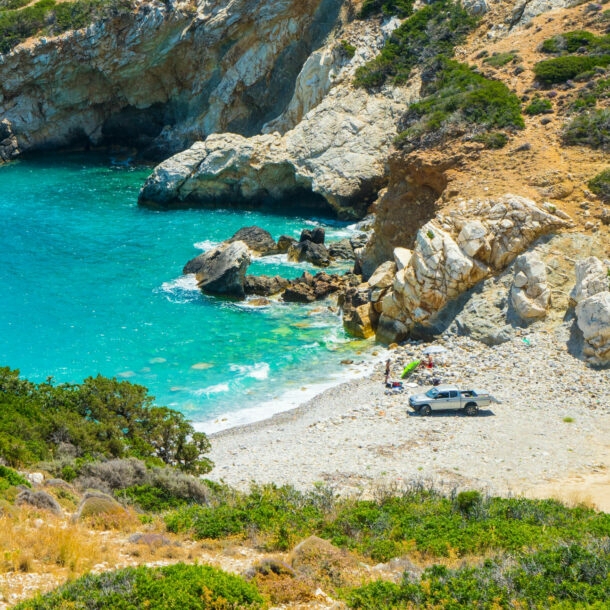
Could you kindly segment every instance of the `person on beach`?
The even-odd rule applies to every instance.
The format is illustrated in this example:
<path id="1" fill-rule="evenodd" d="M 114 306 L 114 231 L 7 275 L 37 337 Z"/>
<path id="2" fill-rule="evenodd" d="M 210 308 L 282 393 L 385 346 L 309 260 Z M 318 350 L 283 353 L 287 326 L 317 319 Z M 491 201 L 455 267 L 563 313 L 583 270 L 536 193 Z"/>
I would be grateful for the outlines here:
<path id="1" fill-rule="evenodd" d="M 389 381 L 390 374 L 391 362 L 389 358 L 386 362 L 385 371 L 385 384 L 387 385 Z"/>

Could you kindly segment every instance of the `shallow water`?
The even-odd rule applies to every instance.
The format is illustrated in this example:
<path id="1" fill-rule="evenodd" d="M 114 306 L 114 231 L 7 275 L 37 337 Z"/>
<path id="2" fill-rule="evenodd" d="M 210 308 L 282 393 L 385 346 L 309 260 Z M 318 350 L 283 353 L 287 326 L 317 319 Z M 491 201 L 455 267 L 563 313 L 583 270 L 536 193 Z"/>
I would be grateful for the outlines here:
<path id="1" fill-rule="evenodd" d="M 151 169 L 114 163 L 107 157 L 70 155 L 24 160 L 0 167 L 0 277 L 3 293 L 0 303 L 0 365 L 20 369 L 23 376 L 38 382 L 52 376 L 56 382 L 77 382 L 97 373 L 146 385 L 158 403 L 177 408 L 194 421 L 205 422 L 226 413 L 251 413 L 252 418 L 286 407 L 287 392 L 293 402 L 308 389 L 345 374 L 340 361 L 367 347 L 366 343 L 350 340 L 342 330 L 338 314 L 323 304 L 308 306 L 278 303 L 262 308 L 201 295 L 192 277 L 180 275 L 185 262 L 246 226 L 256 224 L 269 230 L 276 239 L 283 233 L 297 237 L 304 226 L 325 225 L 328 241 L 351 233 L 344 224 L 261 212 L 225 210 L 154 211 L 137 207 L 137 192 Z M 298 277 L 308 266 L 287 263 L 284 257 L 277 256 L 255 261 L 249 273 L 281 274 L 285 277 Z M 246 411 L 264 404 L 263 411 Z"/>

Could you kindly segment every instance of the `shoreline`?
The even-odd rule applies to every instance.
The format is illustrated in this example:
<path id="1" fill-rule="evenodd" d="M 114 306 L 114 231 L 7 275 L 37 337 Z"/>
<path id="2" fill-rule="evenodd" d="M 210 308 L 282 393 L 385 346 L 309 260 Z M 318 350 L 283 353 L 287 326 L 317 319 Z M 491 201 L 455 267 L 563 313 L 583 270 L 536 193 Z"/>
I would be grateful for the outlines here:
<path id="1" fill-rule="evenodd" d="M 455 413 L 435 413 L 427 418 L 407 411 L 408 396 L 426 386 L 426 372 L 418 373 L 420 388 L 406 388 L 401 392 L 388 391 L 383 382 L 383 361 L 389 354 L 395 379 L 406 362 L 421 354 L 424 344 L 409 344 L 383 353 L 370 367 L 370 374 L 330 387 L 299 406 L 273 415 L 269 418 L 210 434 L 212 450 L 209 456 L 216 465 L 208 477 L 247 491 L 251 483 L 290 484 L 303 491 L 321 482 L 341 494 L 370 496 L 382 488 L 398 489 L 414 481 L 423 481 L 445 489 L 476 489 L 496 495 L 524 495 L 532 497 L 557 497 L 569 503 L 586 503 L 610 512 L 610 371 L 591 369 L 568 353 L 565 346 L 569 328 L 565 325 L 554 329 L 524 330 L 522 336 L 499 346 L 489 347 L 465 337 L 448 337 L 437 342 L 447 347 L 446 365 L 433 369 L 443 382 L 487 388 L 501 402 L 471 418 Z"/>

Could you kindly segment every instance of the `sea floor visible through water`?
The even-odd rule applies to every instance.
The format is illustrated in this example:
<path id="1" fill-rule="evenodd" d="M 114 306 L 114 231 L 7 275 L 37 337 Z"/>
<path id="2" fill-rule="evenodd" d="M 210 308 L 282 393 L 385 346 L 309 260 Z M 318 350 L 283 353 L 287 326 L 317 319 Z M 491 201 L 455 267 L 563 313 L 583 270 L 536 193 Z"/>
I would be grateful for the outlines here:
<path id="1" fill-rule="evenodd" d="M 4 294 L 0 306 L 0 365 L 20 370 L 22 376 L 36 382 L 78 383 L 89 376 L 100 374 L 146 386 L 159 404 L 178 409 L 200 429 L 212 431 L 265 417 L 303 402 L 317 391 L 363 372 L 366 366 L 344 366 L 340 361 L 353 360 L 358 364 L 372 359 L 373 343 L 351 339 L 343 331 L 338 311 L 325 301 L 308 306 L 275 302 L 268 307 L 204 296 L 198 290 L 193 277 L 181 274 L 185 262 L 233 235 L 240 227 L 255 225 L 268 229 L 276 240 L 282 234 L 298 237 L 302 229 L 323 225 L 329 242 L 352 234 L 353 227 L 326 218 L 311 218 L 297 212 L 289 216 L 264 211 L 218 210 L 155 211 L 137 206 L 138 191 L 151 169 L 104 156 L 71 154 L 30 158 L 0 167 L 0 212 L 4 220 L 0 229 L 0 272 Z M 317 271 L 306 264 L 289 263 L 284 256 L 271 256 L 253 261 L 249 273 L 297 277 L 305 271 Z"/>

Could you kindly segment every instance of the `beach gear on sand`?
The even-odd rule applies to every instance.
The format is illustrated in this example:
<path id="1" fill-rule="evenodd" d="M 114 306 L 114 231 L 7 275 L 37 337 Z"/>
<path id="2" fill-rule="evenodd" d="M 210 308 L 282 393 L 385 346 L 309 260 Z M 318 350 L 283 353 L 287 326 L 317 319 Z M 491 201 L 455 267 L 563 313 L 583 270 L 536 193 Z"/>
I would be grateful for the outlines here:
<path id="1" fill-rule="evenodd" d="M 414 360 L 407 364 L 407 365 L 403 370 L 401 374 L 401 378 L 403 379 L 409 376 L 419 365 L 421 361 L 419 360 Z"/>

